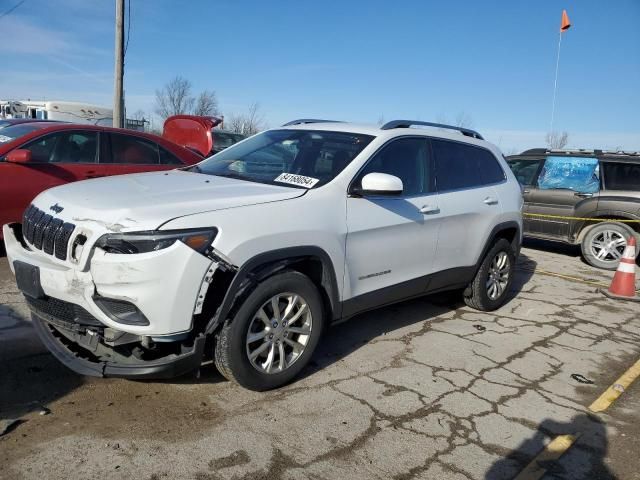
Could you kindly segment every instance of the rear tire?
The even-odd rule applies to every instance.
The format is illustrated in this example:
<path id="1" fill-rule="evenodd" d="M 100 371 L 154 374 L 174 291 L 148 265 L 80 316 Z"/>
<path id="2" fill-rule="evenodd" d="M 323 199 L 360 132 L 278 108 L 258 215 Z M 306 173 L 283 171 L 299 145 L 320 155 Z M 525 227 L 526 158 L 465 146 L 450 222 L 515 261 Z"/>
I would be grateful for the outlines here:
<path id="1" fill-rule="evenodd" d="M 250 390 L 261 391 L 277 388 L 291 381 L 309 362 L 322 334 L 324 323 L 323 303 L 318 289 L 308 277 L 298 272 L 288 271 L 268 278 L 258 285 L 244 301 L 232 320 L 225 323 L 217 335 L 214 356 L 215 366 L 224 377 Z"/>
<path id="2" fill-rule="evenodd" d="M 590 228 L 583 238 L 581 244 L 581 249 L 584 260 L 590 265 L 597 268 L 609 270 L 614 270 L 617 268 L 627 243 L 628 238 L 635 235 L 635 232 L 629 227 L 621 223 L 605 222 L 596 225 Z"/>
<path id="3" fill-rule="evenodd" d="M 471 284 L 465 289 L 464 300 L 467 306 L 482 311 L 492 311 L 502 306 L 506 301 L 513 279 L 516 258 L 511 243 L 507 240 L 502 238 L 497 240 L 487 253 Z"/>

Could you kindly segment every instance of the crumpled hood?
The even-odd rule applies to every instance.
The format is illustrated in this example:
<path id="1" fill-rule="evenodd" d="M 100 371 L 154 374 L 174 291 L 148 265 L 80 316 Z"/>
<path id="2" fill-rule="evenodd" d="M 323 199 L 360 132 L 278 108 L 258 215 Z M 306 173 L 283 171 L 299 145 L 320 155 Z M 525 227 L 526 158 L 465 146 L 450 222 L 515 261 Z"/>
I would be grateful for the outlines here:
<path id="1" fill-rule="evenodd" d="M 53 188 L 42 193 L 34 200 L 34 204 L 42 210 L 64 220 L 78 225 L 84 222 L 100 224 L 110 231 L 137 231 L 155 229 L 173 218 L 205 212 L 290 199 L 303 195 L 306 190 L 289 187 L 272 185 L 175 170 L 166 172 L 156 172 L 108 177 L 77 182 Z"/>

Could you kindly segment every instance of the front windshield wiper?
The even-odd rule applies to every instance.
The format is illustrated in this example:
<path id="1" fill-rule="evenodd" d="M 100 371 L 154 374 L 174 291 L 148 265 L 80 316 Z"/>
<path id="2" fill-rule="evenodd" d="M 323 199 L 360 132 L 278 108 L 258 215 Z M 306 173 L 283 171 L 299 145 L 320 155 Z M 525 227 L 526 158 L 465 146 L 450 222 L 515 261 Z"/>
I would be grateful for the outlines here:
<path id="1" fill-rule="evenodd" d="M 251 177 L 245 176 L 241 174 L 232 172 L 226 172 L 222 173 L 211 173 L 211 175 L 223 177 L 228 178 L 237 179 L 254 183 L 268 183 L 270 182 L 265 182 Z"/>

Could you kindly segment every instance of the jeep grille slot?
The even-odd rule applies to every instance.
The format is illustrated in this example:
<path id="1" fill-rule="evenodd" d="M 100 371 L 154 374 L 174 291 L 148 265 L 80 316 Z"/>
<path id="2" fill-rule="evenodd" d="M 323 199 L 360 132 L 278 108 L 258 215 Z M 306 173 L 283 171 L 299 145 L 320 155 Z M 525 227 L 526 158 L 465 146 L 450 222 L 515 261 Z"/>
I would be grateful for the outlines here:
<path id="1" fill-rule="evenodd" d="M 74 224 L 68 223 L 43 212 L 31 204 L 24 213 L 23 218 L 23 233 L 25 240 L 37 249 L 41 250 L 50 255 L 55 255 L 56 259 L 67 260 L 68 244 L 71 236 L 75 228 Z"/>

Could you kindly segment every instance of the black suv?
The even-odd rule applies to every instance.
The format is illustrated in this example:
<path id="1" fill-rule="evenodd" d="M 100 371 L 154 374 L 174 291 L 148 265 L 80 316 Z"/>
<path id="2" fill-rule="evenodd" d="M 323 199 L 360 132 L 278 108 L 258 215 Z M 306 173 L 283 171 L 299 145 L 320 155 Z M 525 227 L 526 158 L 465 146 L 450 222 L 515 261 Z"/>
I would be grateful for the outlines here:
<path id="1" fill-rule="evenodd" d="M 552 150 L 537 148 L 506 158 L 523 189 L 524 205 L 523 215 L 525 236 L 581 245 L 583 257 L 592 266 L 611 270 L 616 269 L 629 237 L 634 234 L 640 240 L 640 152 L 616 152 L 596 150 Z"/>

